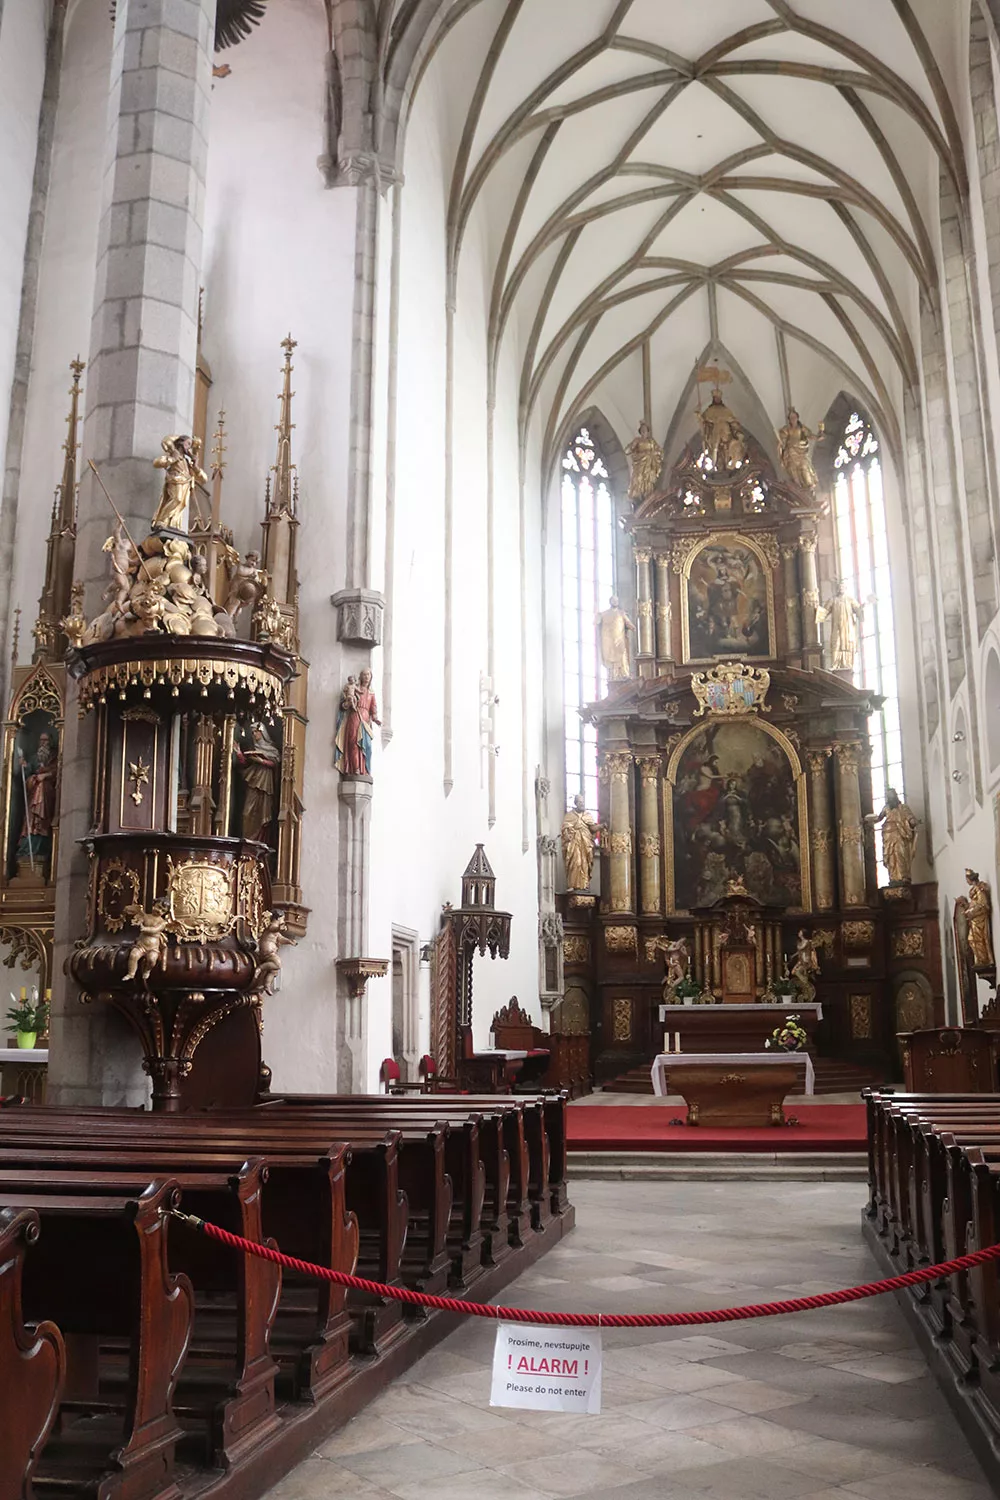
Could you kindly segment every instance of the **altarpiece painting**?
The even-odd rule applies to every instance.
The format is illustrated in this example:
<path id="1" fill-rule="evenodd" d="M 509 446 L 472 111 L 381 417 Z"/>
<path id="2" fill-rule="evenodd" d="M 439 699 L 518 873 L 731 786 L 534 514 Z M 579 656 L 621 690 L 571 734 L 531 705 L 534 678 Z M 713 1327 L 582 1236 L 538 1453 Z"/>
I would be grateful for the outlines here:
<path id="1" fill-rule="evenodd" d="M 740 882 L 752 898 L 766 906 L 798 908 L 808 904 L 808 869 L 803 850 L 806 823 L 801 772 L 774 731 L 746 717 L 727 722 L 711 721 L 692 733 L 680 747 L 672 771 L 672 822 L 674 910 L 687 910 L 708 906 L 725 897 L 732 881 Z"/>
<path id="2" fill-rule="evenodd" d="M 683 598 L 684 657 L 686 661 L 709 661 L 720 657 L 767 658 L 773 654 L 773 602 L 769 568 L 754 544 L 735 535 L 712 537 L 687 560 L 682 580 Z"/>

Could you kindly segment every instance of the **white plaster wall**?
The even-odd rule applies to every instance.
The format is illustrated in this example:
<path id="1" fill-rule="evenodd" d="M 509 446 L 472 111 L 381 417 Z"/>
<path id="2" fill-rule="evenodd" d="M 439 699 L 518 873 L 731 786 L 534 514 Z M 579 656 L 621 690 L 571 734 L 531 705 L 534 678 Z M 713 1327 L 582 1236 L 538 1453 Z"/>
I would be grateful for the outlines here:
<path id="1" fill-rule="evenodd" d="M 27 408 L 15 544 L 15 565 L 10 608 L 21 607 L 21 656 L 27 660 L 32 644 L 30 635 L 43 583 L 53 490 L 61 477 L 71 379 L 69 364 L 76 356 L 87 358 L 93 304 L 112 31 L 104 0 L 78 0 L 67 16 L 49 191 L 46 206 Z"/>
<path id="2" fill-rule="evenodd" d="M 437 76 L 433 71 L 422 84 L 408 127 L 400 241 L 392 739 L 376 758 L 372 832 L 372 953 L 388 957 L 392 923 L 417 929 L 425 942 L 437 933 L 442 903 L 460 901 L 460 877 L 478 841 L 483 843 L 497 877 L 497 905 L 513 913 L 510 961 L 476 959 L 474 1025 L 477 1045 L 486 1045 L 492 1015 L 513 993 L 540 1020 L 537 987 L 537 906 L 533 789 L 529 783 L 528 849 L 523 848 L 520 555 L 515 404 L 504 381 L 495 423 L 495 691 L 497 695 L 497 823 L 488 826 L 487 762 L 480 741 L 480 677 L 488 663 L 487 604 L 486 318 L 485 225 L 474 215 L 467 231 L 460 266 L 455 323 L 453 493 L 454 498 L 453 633 L 453 788 L 445 795 L 444 764 L 445 219 L 447 147 Z M 539 755 L 540 668 L 538 506 L 528 520 L 529 658 L 532 662 L 527 735 L 531 782 Z M 373 1074 L 391 1048 L 389 980 L 369 986 L 369 1063 Z"/>
<path id="3" fill-rule="evenodd" d="M 5 452 L 20 306 L 25 247 L 37 141 L 39 113 L 44 76 L 48 6 L 37 0 L 5 0 L 0 23 L 0 166 L 0 201 L 5 206 L 0 218 L 0 456 Z"/>
<path id="4" fill-rule="evenodd" d="M 283 0 L 279 24 L 266 24 L 225 57 L 233 71 L 213 87 L 203 278 L 205 288 L 203 346 L 214 377 L 210 411 L 225 407 L 228 443 L 222 513 L 242 549 L 259 544 L 265 479 L 274 458 L 283 337 L 290 331 L 299 342 L 294 354 L 294 453 L 300 480 L 299 560 L 302 652 L 310 662 L 309 713 L 305 766 L 302 886 L 311 913 L 308 935 L 295 949 L 286 949 L 281 991 L 265 1008 L 264 1051 L 277 1087 L 321 1090 L 335 1087 L 338 777 L 333 768 L 334 725 L 342 672 L 330 595 L 344 585 L 343 547 L 349 430 L 356 193 L 353 189 L 326 190 L 316 162 L 322 152 L 326 34 L 322 8 L 311 0 Z"/>

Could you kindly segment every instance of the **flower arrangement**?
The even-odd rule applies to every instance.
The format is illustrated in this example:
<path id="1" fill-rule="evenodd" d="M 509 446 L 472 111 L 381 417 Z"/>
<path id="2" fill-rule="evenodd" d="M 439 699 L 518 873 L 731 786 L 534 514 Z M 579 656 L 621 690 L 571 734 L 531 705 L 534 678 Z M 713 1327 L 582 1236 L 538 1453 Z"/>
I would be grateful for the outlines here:
<path id="1" fill-rule="evenodd" d="M 30 991 L 22 988 L 20 1000 L 10 991 L 10 998 L 13 1003 L 6 1013 L 6 1020 L 16 1028 L 19 1046 L 33 1046 L 38 1035 L 44 1035 L 48 1027 L 49 1006 L 47 1001 L 39 999 L 38 987 L 33 986 Z"/>
<path id="2" fill-rule="evenodd" d="M 764 1045 L 766 1050 L 782 1050 L 788 1052 L 794 1052 L 805 1050 L 808 1044 L 808 1036 L 805 1030 L 799 1023 L 799 1015 L 789 1015 L 782 1025 L 778 1026 L 766 1040 Z"/>

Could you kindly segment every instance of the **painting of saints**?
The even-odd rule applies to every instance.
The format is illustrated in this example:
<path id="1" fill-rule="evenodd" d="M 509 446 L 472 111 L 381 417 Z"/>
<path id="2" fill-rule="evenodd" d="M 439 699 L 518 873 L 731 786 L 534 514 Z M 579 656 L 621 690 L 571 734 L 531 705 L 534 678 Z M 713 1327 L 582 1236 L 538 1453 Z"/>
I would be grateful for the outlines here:
<path id="1" fill-rule="evenodd" d="M 35 878 L 49 879 L 59 774 L 57 734 L 53 718 L 47 711 L 39 709 L 28 715 L 22 722 L 17 736 L 11 782 L 11 801 L 9 821 L 8 876 L 31 874 Z"/>
<path id="2" fill-rule="evenodd" d="M 751 548 L 735 541 L 705 546 L 693 559 L 687 584 L 688 659 L 694 661 L 723 656 L 766 657 L 771 654 L 768 600 L 768 581 L 759 557 Z"/>
<path id="3" fill-rule="evenodd" d="M 725 896 L 729 882 L 740 879 L 754 898 L 766 905 L 795 908 L 802 905 L 800 839 L 797 792 L 791 766 L 782 747 L 757 724 L 745 721 L 707 724 L 687 743 L 679 761 L 673 798 L 675 909 L 684 910 L 710 905 Z"/>

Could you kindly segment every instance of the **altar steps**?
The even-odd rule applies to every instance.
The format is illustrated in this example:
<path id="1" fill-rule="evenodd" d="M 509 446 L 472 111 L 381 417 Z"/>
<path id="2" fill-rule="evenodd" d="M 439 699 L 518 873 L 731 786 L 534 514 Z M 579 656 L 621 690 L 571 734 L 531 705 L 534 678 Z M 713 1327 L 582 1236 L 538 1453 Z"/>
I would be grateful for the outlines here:
<path id="1" fill-rule="evenodd" d="M 814 1057 L 816 1095 L 839 1094 L 859 1094 L 865 1088 L 886 1083 L 883 1071 L 866 1067 L 849 1061 Z M 652 1095 L 653 1091 L 650 1074 L 650 1063 L 634 1068 L 603 1085 L 603 1092 Z"/>

